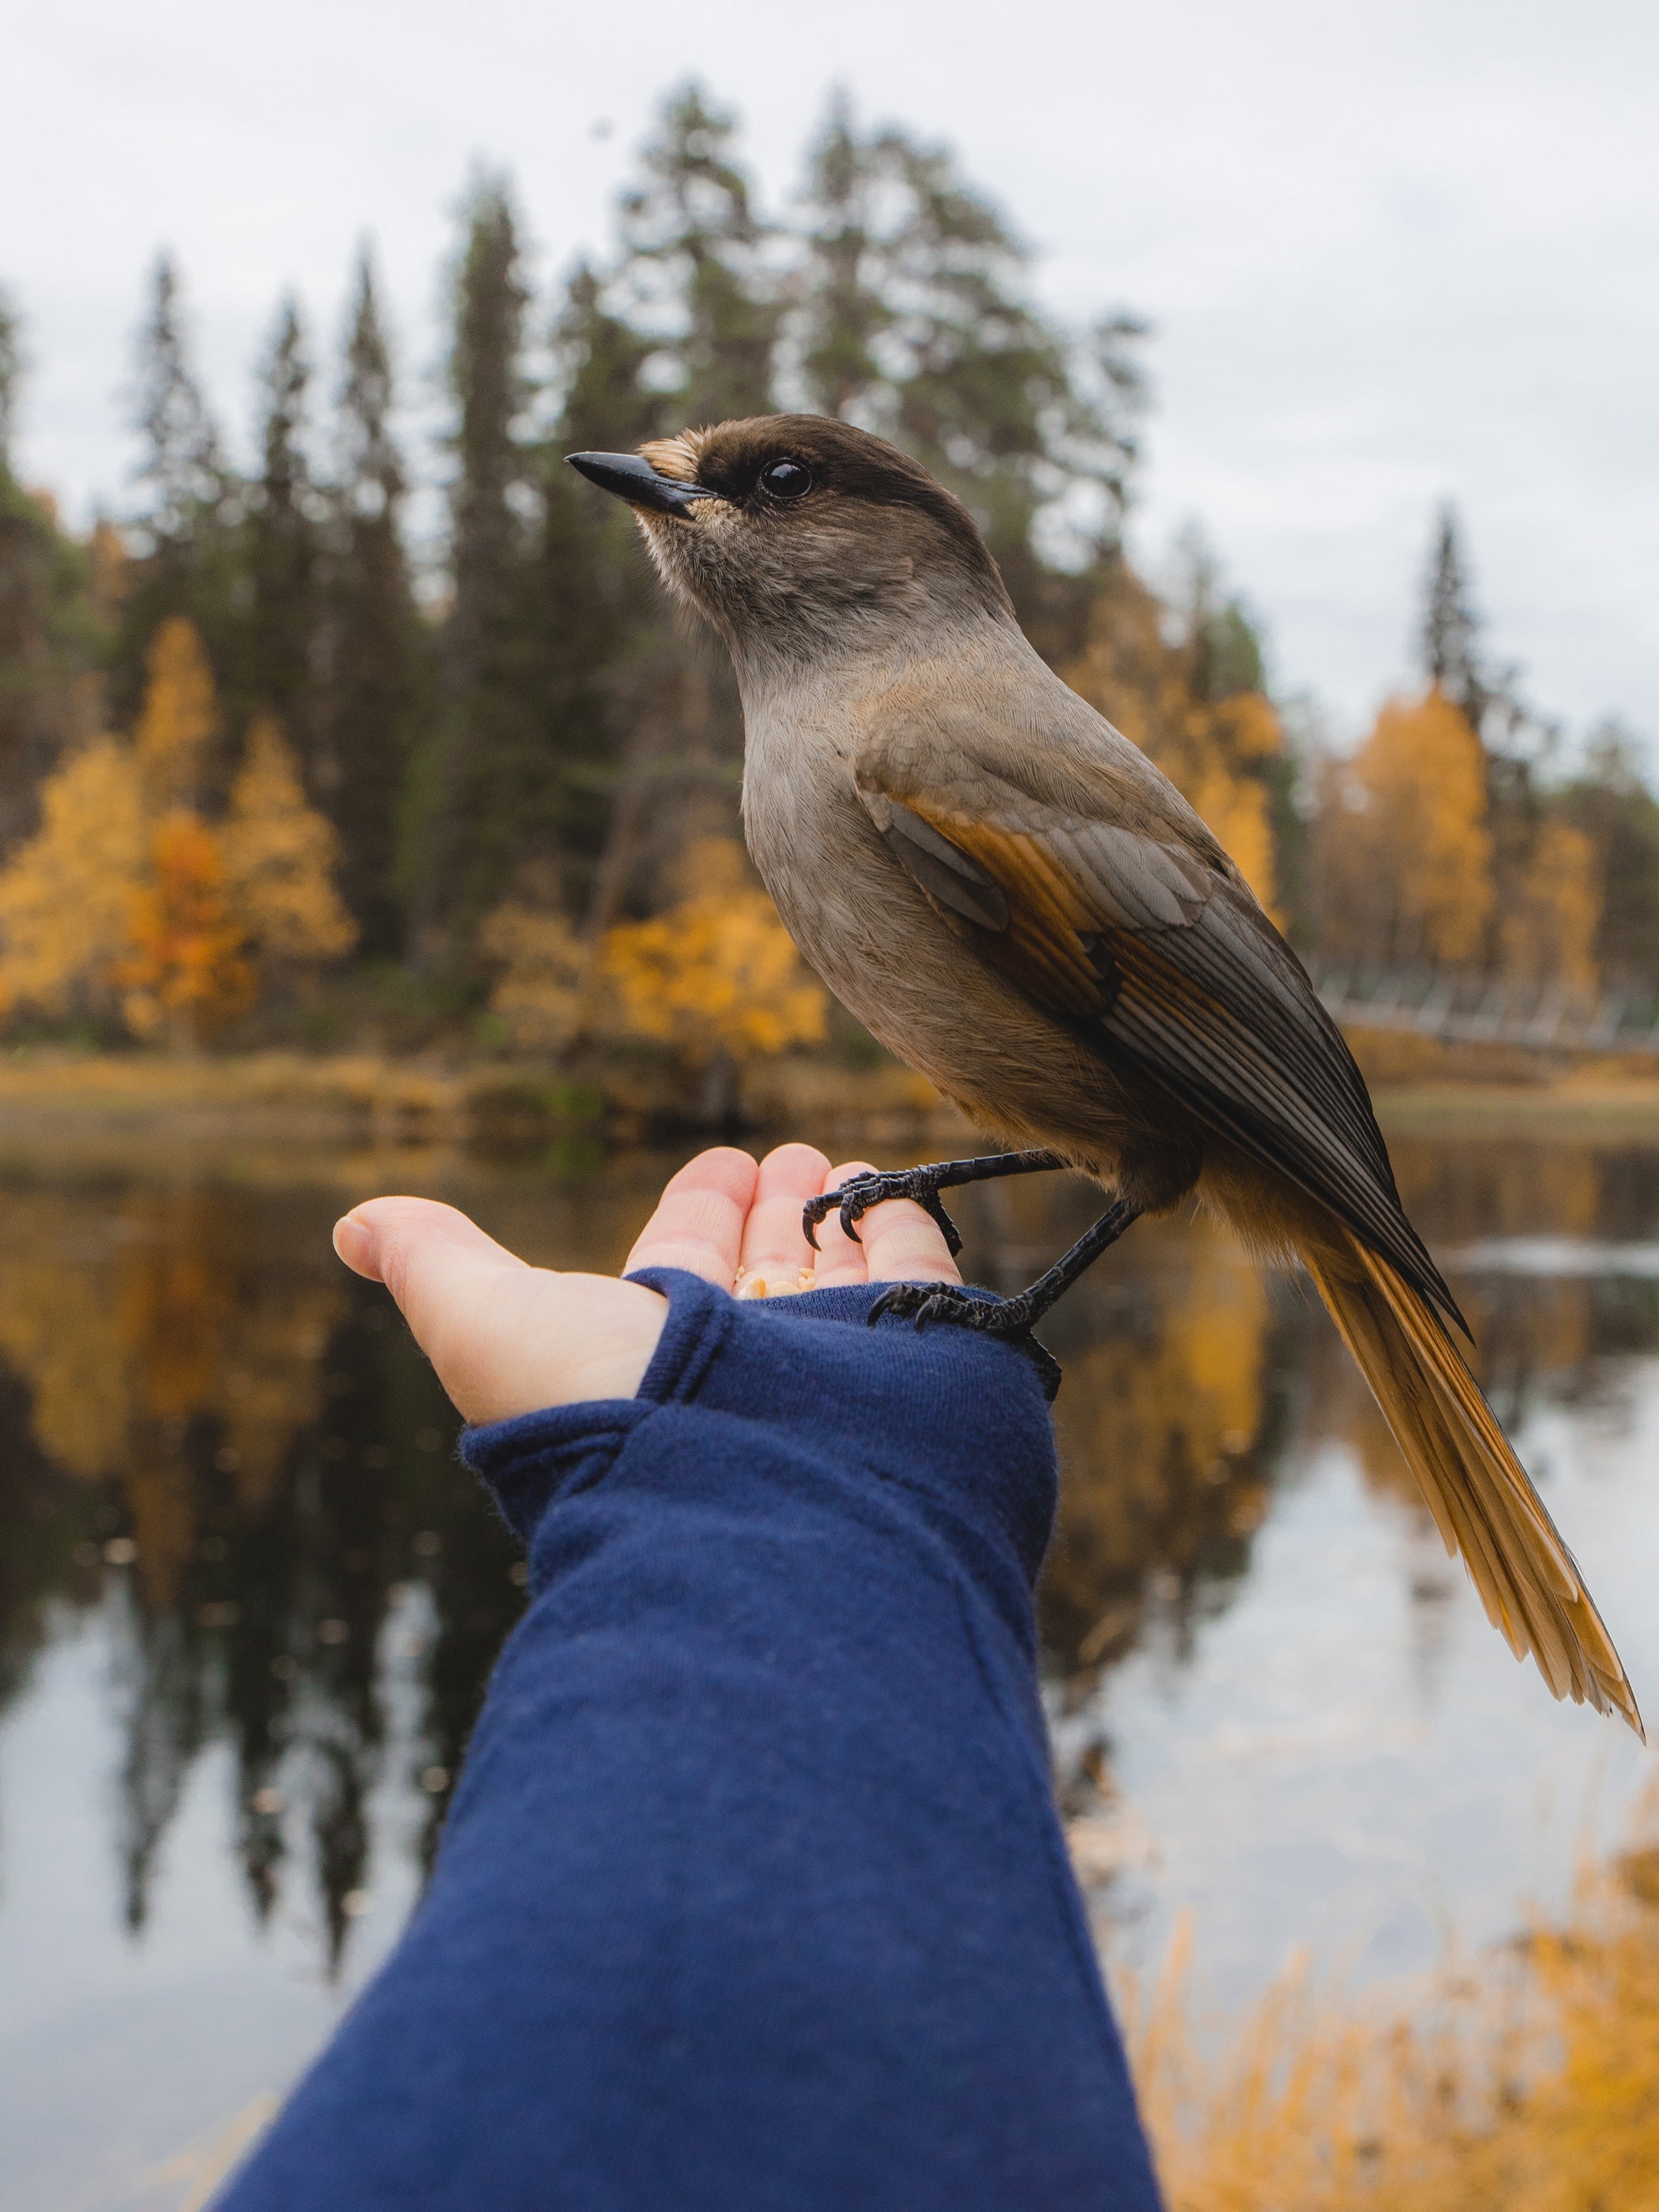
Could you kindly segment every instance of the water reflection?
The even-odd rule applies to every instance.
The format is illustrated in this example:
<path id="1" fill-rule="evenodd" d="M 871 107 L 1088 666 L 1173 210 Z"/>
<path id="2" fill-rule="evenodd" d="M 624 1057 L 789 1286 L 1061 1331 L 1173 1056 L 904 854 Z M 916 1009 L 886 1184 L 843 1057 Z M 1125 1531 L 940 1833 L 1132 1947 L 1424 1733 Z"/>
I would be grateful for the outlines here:
<path id="1" fill-rule="evenodd" d="M 5 1569 L 0 1602 L 0 1691 L 15 1696 L 58 1604 L 101 1610 L 124 1723 L 116 1849 L 127 1927 L 144 1927 L 155 1865 L 192 1766 L 210 1742 L 228 1742 L 236 1767 L 235 1849 L 254 1916 L 267 1918 L 286 1878 L 310 1882 L 332 1962 L 368 1879 L 365 1804 L 386 1741 L 384 1643 L 389 1612 L 417 1584 L 429 1591 L 433 1631 L 420 1673 L 424 1703 L 414 1774 L 428 1805 L 417 1848 L 428 1854 L 485 1672 L 520 1602 L 513 1548 L 447 1462 L 455 1419 L 380 1293 L 346 1278 L 327 1253 L 332 1206 L 324 1194 L 100 1185 L 32 1188 L 11 1184 L 0 1200 L 0 1346 L 8 1413 L 0 1453 Z"/>
<path id="2" fill-rule="evenodd" d="M 405 1773 L 390 1778 L 420 1809 L 410 1848 L 428 1859 L 489 1667 L 521 1602 L 514 1551 L 449 1459 L 455 1421 L 382 1294 L 343 1275 L 327 1252 L 328 1191 L 128 1179 L 36 1183 L 13 1174 L 0 1194 L 0 1699 L 17 1696 L 58 1607 L 100 1613 L 112 1656 L 125 1739 L 115 1847 L 126 1927 L 143 1929 L 160 1854 L 193 1766 L 210 1744 L 228 1744 L 235 1763 L 234 1849 L 252 1913 L 264 1923 L 288 1884 L 309 1890 L 331 1966 L 371 1886 L 368 1792 L 384 1776 L 391 1661 L 399 1660 L 416 1701 Z M 1158 1627 L 1176 1663 L 1249 1572 L 1253 1540 L 1291 1462 L 1334 1441 L 1422 1527 L 1411 1588 L 1426 1669 L 1456 1571 L 1443 1562 L 1382 1421 L 1316 1308 L 1294 1282 L 1262 1275 L 1213 1224 L 1182 1219 L 1141 1225 L 1054 1317 L 1048 1334 L 1067 1370 L 1059 1412 L 1066 1480 L 1058 1537 L 1042 1595 L 1045 1642 L 1074 1699 Z M 1659 1342 L 1659 1285 L 1648 1275 L 1504 1268 L 1502 1255 L 1540 1232 L 1592 1253 L 1650 1235 L 1659 1215 L 1659 1152 L 1416 1139 L 1395 1148 L 1407 1202 L 1438 1249 L 1486 1261 L 1459 1280 L 1499 1412 L 1518 1425 L 1539 1401 L 1618 1410 L 1620 1358 Z M 615 1265 L 659 1171 L 649 1162 L 556 1188 L 531 1177 L 493 1194 L 496 1229 L 532 1255 Z M 980 1273 L 1012 1285 L 1081 1226 L 1091 1194 L 1070 1184 L 1032 1182 L 986 1189 L 963 1212 Z M 1098 1741 L 1079 1752 L 1072 1792 L 1102 1785 L 1110 1747 Z"/>

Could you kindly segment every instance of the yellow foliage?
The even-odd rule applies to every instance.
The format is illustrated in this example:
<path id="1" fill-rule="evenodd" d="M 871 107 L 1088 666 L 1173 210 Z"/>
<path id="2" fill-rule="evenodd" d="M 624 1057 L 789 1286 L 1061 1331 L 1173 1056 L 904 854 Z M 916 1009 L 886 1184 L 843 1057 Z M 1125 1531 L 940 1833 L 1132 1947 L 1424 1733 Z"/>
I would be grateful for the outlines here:
<path id="1" fill-rule="evenodd" d="M 697 887 L 660 916 L 613 928 L 605 941 L 604 974 L 619 993 L 623 1022 L 635 1034 L 675 1046 L 690 1066 L 703 1063 L 722 1052 L 738 1062 L 822 1041 L 825 1032 L 826 994 L 806 970 L 765 891 L 747 879 L 742 848 L 732 839 L 697 840 L 688 857 L 686 880 Z"/>
<path id="2" fill-rule="evenodd" d="M 1267 793 L 1259 771 L 1285 749 L 1284 728 L 1270 702 L 1258 691 L 1207 701 L 1194 692 L 1189 653 L 1164 639 L 1160 604 L 1127 570 L 1121 572 L 1096 607 L 1088 644 L 1079 659 L 1065 671 L 1067 682 L 1153 760 L 1193 805 L 1271 913 L 1276 891 L 1276 858 Z"/>
<path id="3" fill-rule="evenodd" d="M 479 931 L 479 946 L 485 958 L 501 963 L 503 970 L 491 994 L 490 1008 L 503 1020 L 514 1043 L 526 1051 L 560 1051 L 580 1029 L 594 959 L 562 915 L 509 901 L 488 917 Z"/>
<path id="4" fill-rule="evenodd" d="M 274 1267 L 235 1200 L 219 1190 L 118 1199 L 112 1237 L 106 1207 L 91 1220 L 85 1195 L 40 1189 L 8 1191 L 0 1205 L 0 1354 L 32 1392 L 31 1426 L 39 1448 L 69 1474 L 90 1480 L 118 1477 L 126 1488 L 147 1588 L 155 1603 L 170 1602 L 179 1571 L 192 1552 L 197 1492 L 179 1442 L 186 1424 L 206 1419 L 222 1437 L 221 1457 L 244 1510 L 257 1510 L 276 1480 L 296 1433 L 317 1421 L 324 1403 L 324 1349 L 346 1303 L 337 1285 L 301 1269 Z"/>
<path id="5" fill-rule="evenodd" d="M 769 897 L 750 876 L 742 848 L 733 839 L 715 837 L 694 841 L 679 871 L 684 896 L 662 915 L 611 929 L 595 957 L 560 916 L 509 902 L 487 920 L 480 938 L 486 955 L 505 964 L 490 1000 L 517 1043 L 527 1048 L 559 1049 L 580 1029 L 593 1026 L 609 1036 L 643 1037 L 673 1047 L 690 1066 L 703 1066 L 722 1054 L 739 1062 L 821 1042 L 825 1032 L 826 994 L 804 967 Z"/>
<path id="6" fill-rule="evenodd" d="M 149 1037 L 166 1031 L 177 1042 L 192 1042 L 248 1009 L 256 994 L 254 973 L 246 956 L 246 932 L 226 898 L 223 865 L 216 839 L 198 815 L 181 809 L 163 818 L 152 833 L 149 878 L 133 896 L 129 928 L 130 954 L 113 973 L 123 991 L 123 1014 L 134 1035 Z"/>
<path id="7" fill-rule="evenodd" d="M 1631 2212 L 1659 2204 L 1659 1850 L 1632 1850 L 1584 1878 L 1561 1925 L 1540 1927 L 1512 1958 L 1442 1978 L 1413 2008 L 1414 2019 L 1318 2008 L 1294 1972 L 1267 1999 L 1228 2057 L 1214 2066 L 1197 2054 L 1182 1941 L 1152 2001 L 1137 2007 L 1130 2037 L 1139 2094 L 1172 2212 Z"/>
<path id="8" fill-rule="evenodd" d="M 1370 736 L 1350 763 L 1334 771 L 1320 821 L 1325 941 L 1329 950 L 1381 964 L 1461 964 L 1478 958 L 1494 902 L 1492 840 L 1487 828 L 1484 758 L 1478 737 L 1460 710 L 1436 689 L 1419 702 L 1393 701 L 1382 710 Z"/>
<path id="9" fill-rule="evenodd" d="M 1506 973 L 1528 981 L 1556 985 L 1579 994 L 1593 995 L 1599 978 L 1594 948 L 1601 917 L 1603 890 L 1601 869 L 1595 843 L 1583 831 L 1547 815 L 1534 836 L 1522 875 L 1505 900 L 1499 935 L 1502 963 Z"/>
<path id="10" fill-rule="evenodd" d="M 1230 1232 L 1204 1218 L 1190 1223 L 1148 1223 L 1140 1232 L 1150 1241 L 1133 1328 L 1103 1329 L 1083 1356 L 1073 1408 L 1064 1426 L 1065 1472 L 1055 1541 L 1045 1570 L 1046 1631 L 1088 1665 L 1131 1640 L 1139 1620 L 1148 1559 L 1167 1571 L 1188 1571 L 1254 1528 L 1265 1509 L 1265 1488 L 1253 1456 L 1262 1428 L 1271 1311 L 1264 1276 Z M 1040 1243 L 1048 1224 L 1036 1221 L 1014 1231 L 1021 1242 Z M 1011 1205 L 1026 1204 L 1023 1193 L 1010 1192 Z"/>
<path id="11" fill-rule="evenodd" d="M 146 660 L 147 684 L 143 704 L 133 734 L 149 811 L 156 814 L 195 805 L 202 752 L 217 730 L 218 713 L 212 673 L 199 635 L 189 620 L 175 617 L 163 621 L 155 635 Z"/>
<path id="12" fill-rule="evenodd" d="M 146 857 L 146 828 L 140 783 L 132 755 L 115 739 L 104 737 L 71 759 L 42 787 L 42 824 L 0 874 L 0 1012 L 29 1009 L 60 1018 L 81 999 L 95 1004 L 107 992 L 108 976 L 127 945 L 131 903 Z"/>
<path id="13" fill-rule="evenodd" d="M 190 805 L 201 753 L 217 725 L 212 678 L 198 635 L 187 621 L 163 623 L 149 653 L 149 684 L 132 744 L 106 736 L 71 759 L 41 787 L 42 826 L 0 873 L 0 1016 L 28 1007 L 59 1018 L 78 1005 L 100 1012 L 119 991 L 122 1016 L 134 1035 L 192 1041 L 246 1010 L 258 993 L 253 957 L 289 966 L 331 959 L 350 949 L 356 930 L 333 884 L 338 841 L 327 819 L 307 805 L 291 754 L 274 719 L 255 718 L 223 824 L 216 830 Z"/>
<path id="14" fill-rule="evenodd" d="M 261 714 L 250 726 L 244 761 L 233 787 L 228 816 L 219 834 L 227 895 L 252 944 L 267 957 L 299 963 L 331 960 L 348 952 L 356 940 L 357 931 L 334 885 L 340 844 L 332 823 L 306 803 L 294 757 L 275 718 Z"/>

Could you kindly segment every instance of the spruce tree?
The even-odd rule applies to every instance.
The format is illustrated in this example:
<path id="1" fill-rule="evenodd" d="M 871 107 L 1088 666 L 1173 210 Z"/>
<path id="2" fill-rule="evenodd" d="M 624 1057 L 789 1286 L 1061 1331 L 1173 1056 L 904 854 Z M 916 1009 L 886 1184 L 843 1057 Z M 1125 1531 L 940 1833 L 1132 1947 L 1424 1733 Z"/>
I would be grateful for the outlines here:
<path id="1" fill-rule="evenodd" d="M 466 235 L 453 280 L 453 332 L 447 371 L 455 423 L 448 441 L 455 467 L 450 488 L 452 604 L 443 637 L 446 718 L 423 803 L 428 813 L 413 891 L 418 957 L 429 961 L 445 933 L 451 950 L 501 890 L 504 876 L 534 827 L 520 812 L 522 763 L 538 744 L 526 674 L 532 657 L 526 611 L 534 456 L 522 432 L 530 392 L 523 365 L 527 290 L 522 276 L 517 222 L 504 182 L 483 179 L 465 210 Z"/>
<path id="2" fill-rule="evenodd" d="M 8 848 L 36 826 L 38 787 L 70 744 L 94 732 L 98 708 L 96 664 L 107 642 L 96 611 L 87 554 L 59 526 L 49 499 L 26 490 L 15 474 L 13 445 L 23 365 L 19 319 L 5 295 L 0 293 L 0 851 Z"/>
<path id="3" fill-rule="evenodd" d="M 205 639 L 216 672 L 225 676 L 240 663 L 245 641 L 236 538 L 240 487 L 223 459 L 218 434 L 191 366 L 179 283 L 170 257 L 161 255 L 155 266 L 149 307 L 138 337 L 133 422 L 142 447 L 134 479 L 141 496 L 127 523 L 132 559 L 112 672 L 112 707 L 117 720 L 128 721 L 138 707 L 146 651 L 157 628 L 169 615 L 187 617 Z"/>
<path id="4" fill-rule="evenodd" d="M 793 352 L 810 404 L 890 435 L 960 495 L 979 520 L 1025 623 L 1051 656 L 1074 650 L 1099 577 L 1066 580 L 1045 556 L 1042 527 L 1048 515 L 1090 509 L 1081 570 L 1098 570 L 1114 551 L 1133 456 L 1133 418 L 1140 388 L 1133 349 L 1142 327 L 1127 315 L 1106 319 L 1079 343 L 1044 319 L 1028 298 L 1029 254 L 992 204 L 961 176 L 950 154 L 890 127 L 861 136 L 839 99 L 810 158 L 805 205 L 805 251 Z"/>
<path id="5" fill-rule="evenodd" d="M 1604 896 L 1595 954 L 1604 981 L 1616 987 L 1650 994 L 1659 993 L 1659 806 L 1644 781 L 1640 744 L 1616 723 L 1607 721 L 1591 734 L 1582 773 L 1564 791 L 1559 802 L 1565 817 L 1591 838 L 1597 852 Z"/>
<path id="6" fill-rule="evenodd" d="M 1498 896 L 1483 957 L 1489 967 L 1504 962 L 1504 920 L 1524 903 L 1549 805 L 1538 774 L 1559 733 L 1526 705 L 1518 668 L 1494 664 L 1486 653 L 1455 510 L 1447 502 L 1437 515 L 1425 592 L 1419 640 L 1423 672 L 1467 720 L 1480 745 Z"/>
<path id="7" fill-rule="evenodd" d="M 319 616 L 320 538 L 317 503 L 307 454 L 307 396 L 311 374 L 296 301 L 290 297 L 283 301 L 260 379 L 261 472 L 251 496 L 246 528 L 246 569 L 250 599 L 246 659 L 238 673 L 251 707 L 275 714 L 301 761 L 313 793 L 319 788 L 314 667 Z"/>
<path id="8" fill-rule="evenodd" d="M 530 626 L 537 641 L 542 746 L 529 767 L 538 789 L 526 794 L 525 818 L 541 822 L 543 872 L 562 902 L 584 916 L 594 911 L 595 871 L 602 854 L 632 848 L 639 810 L 638 744 L 666 651 L 678 652 L 629 515 L 618 501 L 599 499 L 563 462 L 573 450 L 629 450 L 668 427 L 663 396 L 647 381 L 655 343 L 614 311 L 600 278 L 583 262 L 573 270 L 554 324 L 552 353 L 559 410 L 545 447 L 540 535 L 529 580 Z"/>
<path id="9" fill-rule="evenodd" d="M 405 790 L 423 722 L 433 659 L 413 592 L 402 523 L 408 478 L 391 427 L 394 400 L 392 366 L 370 257 L 365 250 L 359 261 L 337 401 L 337 454 L 324 569 L 325 588 L 319 653 L 322 677 L 313 774 L 317 796 L 340 833 L 343 848 L 340 889 L 359 927 L 361 948 L 368 957 L 393 957 L 403 951 L 408 887 L 400 869 L 399 826 Z"/>
<path id="10" fill-rule="evenodd" d="M 653 340 L 642 387 L 661 391 L 663 428 L 696 426 L 770 411 L 775 404 L 775 366 L 787 295 L 768 256 L 776 228 L 758 213 L 752 185 L 738 156 L 736 123 L 693 82 L 670 97 L 642 159 L 643 178 L 621 201 L 622 253 L 617 289 L 633 297 L 632 325 Z M 650 901 L 685 840 L 704 834 L 734 834 L 743 724 L 734 682 L 725 659 L 701 635 L 687 639 L 659 607 L 650 626 L 650 651 L 633 657 L 627 689 L 629 736 L 589 910 L 591 926 L 603 926 L 636 890 Z"/>
<path id="11" fill-rule="evenodd" d="M 644 180 L 622 198 L 624 269 L 641 296 L 642 325 L 656 330 L 680 427 L 766 413 L 773 405 L 775 357 L 784 301 L 763 257 L 770 228 L 757 215 L 749 179 L 734 158 L 735 122 L 693 82 L 672 97 L 643 157 Z"/>
<path id="12" fill-rule="evenodd" d="M 1482 668 L 1478 623 L 1455 508 L 1448 502 L 1439 511 L 1425 588 L 1419 643 L 1425 676 L 1462 711 L 1480 735 L 1492 697 Z"/>
<path id="13" fill-rule="evenodd" d="M 874 428 L 891 412 L 878 349 L 896 315 L 881 288 L 883 255 L 875 201 L 883 178 L 871 146 L 858 137 L 845 94 L 836 92 L 817 143 L 809 155 L 806 205 L 808 258 L 796 286 L 801 299 L 794 339 L 800 377 L 810 404 L 821 412 Z"/>
<path id="14" fill-rule="evenodd" d="M 0 469 L 8 483 L 13 479 L 13 447 L 17 416 L 17 405 L 23 369 L 20 319 L 9 295 L 0 289 Z"/>

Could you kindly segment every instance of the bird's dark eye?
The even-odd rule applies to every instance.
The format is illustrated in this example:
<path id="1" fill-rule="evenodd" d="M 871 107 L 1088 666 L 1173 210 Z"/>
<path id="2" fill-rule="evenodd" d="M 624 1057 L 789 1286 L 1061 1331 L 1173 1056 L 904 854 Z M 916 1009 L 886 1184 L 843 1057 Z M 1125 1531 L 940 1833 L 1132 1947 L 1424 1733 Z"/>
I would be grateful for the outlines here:
<path id="1" fill-rule="evenodd" d="M 796 459 L 782 459 L 767 465 L 761 471 L 758 480 L 760 487 L 769 497 L 780 501 L 790 501 L 800 498 L 812 488 L 811 472 L 805 463 Z"/>

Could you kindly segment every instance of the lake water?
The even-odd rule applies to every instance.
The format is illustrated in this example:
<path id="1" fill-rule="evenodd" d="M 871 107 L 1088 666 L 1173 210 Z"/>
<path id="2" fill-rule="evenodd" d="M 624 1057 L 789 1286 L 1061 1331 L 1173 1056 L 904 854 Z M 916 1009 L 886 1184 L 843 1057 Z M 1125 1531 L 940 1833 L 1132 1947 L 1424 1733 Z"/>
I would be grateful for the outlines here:
<path id="1" fill-rule="evenodd" d="M 488 1669 L 522 1601 L 516 1553 L 450 1455 L 457 1424 L 382 1292 L 343 1273 L 327 1243 L 336 1214 L 378 1188 L 425 1188 L 463 1205 L 532 1261 L 614 1267 L 672 1161 L 283 1158 L 0 1152 L 0 2198 L 7 2212 L 131 2212 L 185 2202 L 196 2155 L 288 2085 L 393 1938 L 417 1892 Z M 1237 2014 L 1299 1948 L 1351 1984 L 1414 1970 L 1562 1895 L 1577 1854 L 1618 1832 L 1649 1771 L 1622 1728 L 1553 1701 L 1488 1627 L 1459 1566 L 1446 1559 L 1331 1328 L 1295 1279 L 1264 1276 L 1208 1225 L 1141 1224 L 1067 1300 L 1044 1333 L 1066 1370 L 1058 1407 L 1066 1486 L 1042 1607 L 1060 1790 L 1111 1971 L 1155 1966 L 1179 1915 L 1191 1917 L 1199 1988 L 1221 2015 Z M 1651 1712 L 1659 1695 L 1659 1145 L 1419 1133 L 1394 1145 L 1402 1190 L 1477 1328 L 1488 1387 L 1577 1555 Z M 1033 1274 L 1089 1218 L 1086 1188 L 1037 1178 L 971 1194 L 958 1208 L 975 1273 L 1004 1288 Z"/>

